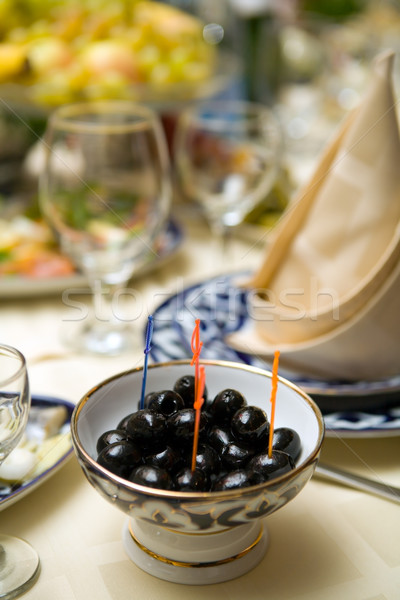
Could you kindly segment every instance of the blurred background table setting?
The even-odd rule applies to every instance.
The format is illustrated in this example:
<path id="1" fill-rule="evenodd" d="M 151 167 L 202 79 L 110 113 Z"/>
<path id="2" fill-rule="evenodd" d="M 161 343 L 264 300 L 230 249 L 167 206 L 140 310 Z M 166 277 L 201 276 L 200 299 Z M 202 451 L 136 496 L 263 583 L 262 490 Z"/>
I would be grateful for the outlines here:
<path id="1" fill-rule="evenodd" d="M 192 333 L 195 320 L 201 320 L 202 361 L 230 361 L 241 368 L 271 370 L 275 351 L 280 350 L 280 376 L 310 397 L 322 414 L 324 432 L 320 462 L 381 483 L 397 499 L 399 486 L 400 404 L 399 320 L 397 312 L 399 127 L 398 123 L 400 10 L 396 2 L 284 0 L 200 0 L 150 1 L 4 0 L 0 5 L 0 343 L 17 348 L 26 359 L 32 399 L 27 430 L 19 448 L 25 467 L 9 461 L 0 466 L 0 532 L 28 540 L 40 557 L 40 575 L 24 596 L 29 600 L 163 598 L 243 597 L 276 599 L 325 600 L 397 600 L 400 587 L 399 510 L 395 502 L 325 477 L 317 470 L 299 497 L 265 518 L 269 544 L 258 565 L 238 578 L 206 586 L 174 583 L 144 572 L 125 553 L 122 533 L 126 517 L 85 481 L 71 438 L 72 415 L 78 402 L 108 378 L 145 365 L 192 359 Z M 298 313 L 300 293 L 307 286 L 323 299 L 306 307 L 300 320 L 285 312 L 288 307 Z M 94 323 L 101 334 L 85 343 L 79 333 Z M 148 355 L 144 352 L 149 314 L 154 325 Z M 339 305 L 323 304 L 329 294 Z M 293 302 L 285 303 L 287 289 Z"/>

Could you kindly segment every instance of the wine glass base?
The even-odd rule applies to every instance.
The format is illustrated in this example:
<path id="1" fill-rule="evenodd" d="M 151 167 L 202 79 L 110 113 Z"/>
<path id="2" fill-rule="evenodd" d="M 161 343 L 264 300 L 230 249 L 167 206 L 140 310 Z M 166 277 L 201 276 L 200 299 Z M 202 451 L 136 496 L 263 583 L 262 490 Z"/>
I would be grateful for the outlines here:
<path id="1" fill-rule="evenodd" d="M 75 350 L 81 352 L 87 352 L 93 354 L 108 356 L 118 355 L 132 350 L 137 346 L 135 332 L 129 326 L 113 328 L 107 323 L 92 321 L 79 327 L 69 326 L 62 336 L 63 341 L 66 345 Z"/>
<path id="2" fill-rule="evenodd" d="M 39 574 L 40 568 L 40 560 L 35 550 L 30 544 L 19 538 L 0 534 L 0 599 L 5 600 L 9 600 L 18 596 L 28 590 L 35 582 Z"/>

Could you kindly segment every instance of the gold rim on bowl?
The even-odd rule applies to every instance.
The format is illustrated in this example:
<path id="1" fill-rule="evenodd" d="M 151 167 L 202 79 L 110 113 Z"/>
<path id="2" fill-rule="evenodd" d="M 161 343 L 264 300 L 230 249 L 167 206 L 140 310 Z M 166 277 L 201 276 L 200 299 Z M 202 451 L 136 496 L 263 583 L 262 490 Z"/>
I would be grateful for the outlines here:
<path id="1" fill-rule="evenodd" d="M 97 463 L 84 449 L 78 434 L 78 422 L 80 414 L 92 395 L 98 390 L 116 380 L 131 374 L 142 371 L 144 367 L 137 367 L 111 376 L 92 388 L 83 396 L 74 409 L 71 419 L 71 430 L 72 440 L 76 454 L 80 453 L 92 468 L 102 474 L 104 478 L 112 480 L 119 487 L 123 486 L 133 492 L 157 498 L 168 498 L 175 501 L 179 499 L 192 500 L 216 500 L 220 498 L 224 500 L 251 495 L 259 489 L 263 489 L 274 486 L 292 478 L 296 474 L 302 472 L 316 461 L 323 441 L 325 429 L 322 413 L 315 402 L 299 387 L 285 378 L 278 376 L 278 381 L 296 392 L 311 408 L 316 418 L 318 426 L 318 439 L 313 450 L 303 463 L 288 473 L 259 484 L 233 490 L 198 492 L 185 492 L 152 488 L 131 482 L 112 473 Z M 268 378 L 273 377 L 271 372 L 260 368 L 240 363 L 218 360 L 201 360 L 200 364 L 206 366 L 219 366 L 248 372 Z M 157 369 L 172 366 L 191 365 L 191 359 L 178 360 L 148 365 L 149 370 Z"/>

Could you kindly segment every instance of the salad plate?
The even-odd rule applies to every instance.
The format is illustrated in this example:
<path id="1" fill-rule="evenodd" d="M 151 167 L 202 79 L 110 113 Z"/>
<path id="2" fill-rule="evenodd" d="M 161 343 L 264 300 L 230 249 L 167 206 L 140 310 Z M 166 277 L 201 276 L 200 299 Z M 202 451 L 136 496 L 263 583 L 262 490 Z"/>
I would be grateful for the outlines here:
<path id="1" fill-rule="evenodd" d="M 0 299 L 9 298 L 19 298 L 50 295 L 56 295 L 69 288 L 76 287 L 87 287 L 87 281 L 85 276 L 78 271 L 69 275 L 63 276 L 39 277 L 32 277 L 20 275 L 0 275 Z M 155 253 L 149 253 L 149 257 L 137 270 L 136 275 L 143 275 L 158 267 L 174 255 L 179 248 L 183 240 L 184 233 L 180 225 L 175 220 L 170 220 L 165 230 L 160 235 L 156 243 Z"/>
<path id="2" fill-rule="evenodd" d="M 11 472 L 21 468 L 21 459 L 13 465 L 8 465 L 6 469 L 6 460 L 0 468 L 0 477 L 7 475 L 7 479 L 0 478 L 0 511 L 4 510 L 31 492 L 57 472 L 68 460 L 73 455 L 73 450 L 70 432 L 70 421 L 75 405 L 65 400 L 44 396 L 32 396 L 30 413 L 26 430 L 23 440 L 13 452 L 22 451 L 33 456 L 34 466 L 23 475 L 21 481 L 15 480 L 18 475 Z"/>
<path id="3" fill-rule="evenodd" d="M 242 362 L 257 367 L 269 369 L 273 366 L 256 356 L 237 351 L 226 343 L 226 337 L 244 327 L 249 318 L 247 307 L 247 292 L 237 284 L 248 274 L 243 272 L 220 275 L 193 285 L 168 298 L 153 312 L 154 326 L 152 339 L 151 358 L 155 363 L 192 357 L 191 340 L 195 319 L 201 319 L 201 337 L 203 344 L 200 358 L 212 360 L 216 359 Z M 356 382 L 315 380 L 305 377 L 298 373 L 287 372 L 282 369 L 281 374 L 306 391 L 318 404 L 324 414 L 327 436 L 367 437 L 400 435 L 400 375 L 381 381 L 360 381 Z"/>

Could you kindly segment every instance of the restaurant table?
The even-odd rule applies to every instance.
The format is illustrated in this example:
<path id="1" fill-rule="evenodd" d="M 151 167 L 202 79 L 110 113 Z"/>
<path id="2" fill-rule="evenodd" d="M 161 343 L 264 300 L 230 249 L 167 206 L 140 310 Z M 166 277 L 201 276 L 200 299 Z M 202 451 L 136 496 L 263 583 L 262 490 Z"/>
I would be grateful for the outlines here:
<path id="1" fill-rule="evenodd" d="M 121 535 L 126 516 L 103 499 L 87 482 L 74 454 L 64 466 L 30 493 L 0 512 L 0 531 L 27 539 L 40 554 L 41 571 L 36 583 L 23 597 L 27 600 L 175 600 L 265 599 L 279 600 L 399 600 L 400 594 L 400 505 L 354 489 L 313 477 L 300 494 L 284 507 L 266 518 L 265 523 L 269 536 L 269 547 L 260 564 L 246 575 L 223 583 L 201 586 L 182 585 L 163 581 L 140 570 L 126 557 Z M 266 234 L 257 229 L 250 235 L 247 230 L 233 239 L 227 256 L 222 256 L 214 240 L 210 240 L 208 228 L 197 217 L 184 222 L 185 238 L 180 250 L 159 268 L 133 280 L 137 301 L 137 349 L 118 357 L 98 357 L 70 352 L 60 341 L 61 328 L 66 326 L 67 308 L 59 295 L 35 297 L 7 298 L 0 301 L 0 337 L 2 342 L 18 347 L 27 356 L 32 393 L 62 398 L 76 403 L 92 387 L 110 375 L 143 364 L 143 332 L 147 317 L 163 300 L 183 287 L 229 270 L 255 269 L 261 260 Z M 400 485 L 400 437 L 354 438 L 336 436 L 325 437 L 322 450 L 322 461 L 396 486 Z"/>

